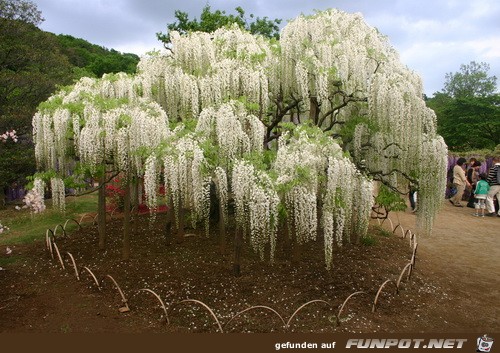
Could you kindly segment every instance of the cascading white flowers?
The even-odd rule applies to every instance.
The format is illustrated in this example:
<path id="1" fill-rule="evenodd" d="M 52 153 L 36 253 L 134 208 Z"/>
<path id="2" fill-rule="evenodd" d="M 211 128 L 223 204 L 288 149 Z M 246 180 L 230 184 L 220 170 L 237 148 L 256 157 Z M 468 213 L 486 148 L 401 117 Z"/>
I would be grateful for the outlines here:
<path id="1" fill-rule="evenodd" d="M 265 258 L 265 248 L 268 243 L 270 247 L 270 262 L 274 260 L 276 245 L 276 238 L 278 222 L 278 207 L 280 200 L 272 181 L 268 174 L 260 170 L 255 169 L 254 165 L 242 160 L 236 160 L 232 174 L 232 187 L 235 206 L 237 223 L 241 228 L 245 235 L 249 237 L 252 248 L 258 253 L 262 260 Z"/>
<path id="2" fill-rule="evenodd" d="M 64 211 L 64 185 L 61 178 L 70 173 L 74 158 L 94 173 L 105 164 L 112 164 L 117 170 L 130 174 L 142 175 L 145 171 L 145 161 L 148 155 L 170 136 L 167 115 L 158 103 L 148 100 L 137 95 L 140 85 L 136 80 L 124 74 L 115 75 L 106 75 L 100 80 L 83 78 L 70 90 L 62 90 L 48 100 L 35 115 L 33 119 L 33 129 L 35 144 L 35 155 L 39 168 L 55 171 L 59 176 L 51 179 L 54 205 Z"/>
<path id="3" fill-rule="evenodd" d="M 144 190 L 146 198 L 146 204 L 148 208 L 153 209 L 157 207 L 158 203 L 158 191 L 157 193 L 158 185 L 158 181 L 159 177 L 158 170 L 157 157 L 152 153 L 147 159 L 145 164 L 144 181 Z"/>
<path id="4" fill-rule="evenodd" d="M 333 250 L 366 234 L 373 201 L 373 180 L 381 181 L 395 188 L 405 189 L 409 177 L 419 185 L 419 225 L 423 232 L 429 232 L 444 195 L 447 147 L 436 131 L 436 116 L 425 104 L 421 79 L 401 63 L 396 52 L 376 29 L 367 25 L 360 14 L 350 14 L 337 10 L 328 10 L 309 16 L 299 16 L 282 29 L 280 42 L 245 32 L 236 26 L 221 28 L 212 33 L 195 32 L 184 35 L 171 31 L 172 49 L 167 55 L 153 54 L 141 58 L 136 75 L 108 74 L 99 79 L 83 78 L 74 85 L 55 94 L 42 104 L 32 121 L 38 168 L 56 172 L 51 182 L 55 203 L 62 206 L 62 180 L 77 160 L 94 173 L 106 163 L 123 172 L 144 178 L 147 206 L 155 209 L 159 200 L 158 192 L 161 176 L 174 207 L 177 226 L 180 208 L 190 210 L 193 224 L 204 221 L 207 231 L 210 211 L 210 184 L 214 184 L 226 220 L 229 202 L 234 201 L 237 225 L 243 229 L 253 249 L 264 259 L 266 246 L 270 248 L 270 258 L 274 260 L 278 229 L 278 210 L 285 210 L 287 220 L 299 245 L 318 238 L 318 223 L 323 230 L 326 267 L 331 269 Z M 284 122 L 303 122 L 290 130 Z M 177 126 L 171 132 L 169 125 Z"/>
<path id="5" fill-rule="evenodd" d="M 194 226 L 199 221 L 204 221 L 206 232 L 208 233 L 210 205 L 210 185 L 211 177 L 205 172 L 206 164 L 204 153 L 195 137 L 193 133 L 183 135 L 180 129 L 181 134 L 180 138 L 174 135 L 171 139 L 163 160 L 165 185 L 165 189 L 170 193 L 174 206 L 176 223 L 179 227 L 179 212 L 180 208 L 192 210 L 192 221 Z"/>
<path id="6" fill-rule="evenodd" d="M 216 188 L 217 197 L 221 206 L 219 207 L 223 213 L 223 219 L 226 220 L 228 219 L 228 213 L 229 189 L 227 174 L 224 169 L 220 167 L 216 167 L 214 171 L 214 176 L 213 180 Z"/>
<path id="7" fill-rule="evenodd" d="M 444 140 L 440 136 L 436 138 L 425 137 L 421 149 L 421 160 L 419 166 L 422 169 L 420 173 L 418 196 L 418 212 L 420 215 L 417 220 L 417 226 L 419 230 L 424 233 L 430 233 L 436 216 L 439 210 L 440 204 L 435 200 L 439 197 L 436 195 L 444 195 L 446 190 L 446 185 L 447 177 L 446 177 L 448 162 L 447 158 L 448 150 Z"/>
<path id="8" fill-rule="evenodd" d="M 46 208 L 44 201 L 44 195 L 45 183 L 40 178 L 35 178 L 33 187 L 25 196 L 23 200 L 25 207 L 28 207 L 31 211 L 34 214 L 43 212 Z"/>
<path id="9" fill-rule="evenodd" d="M 52 200 L 53 206 L 54 206 L 60 209 L 58 210 L 64 211 L 65 209 L 65 188 L 64 183 L 62 179 L 58 177 L 53 177 L 50 181 L 52 196 Z"/>
<path id="10" fill-rule="evenodd" d="M 294 235 L 298 243 L 302 244 L 316 239 L 317 229 L 317 206 L 320 189 L 319 180 L 320 176 L 324 174 L 326 163 L 326 156 L 340 152 L 340 147 L 331 140 L 319 140 L 317 135 L 318 131 L 310 136 L 307 131 L 298 127 L 295 132 L 295 136 L 291 137 L 289 133 L 285 133 L 279 138 L 277 155 L 272 168 L 277 172 L 277 179 L 276 183 L 281 191 L 281 196 L 288 215 L 289 221 L 292 226 Z"/>
<path id="11" fill-rule="evenodd" d="M 213 139 L 214 144 L 218 146 L 220 153 L 220 158 L 227 163 L 249 152 L 262 152 L 263 148 L 263 142 L 265 131 L 265 127 L 261 121 L 255 116 L 247 113 L 244 108 L 243 104 L 236 101 L 231 101 L 222 105 L 218 108 L 207 108 L 202 111 L 199 117 L 195 132 L 202 134 L 203 138 Z"/>
<path id="12" fill-rule="evenodd" d="M 354 164 L 348 158 L 329 158 L 328 162 L 327 177 L 325 192 L 323 199 L 323 215 L 321 220 L 324 231 L 325 255 L 325 260 L 327 268 L 331 267 L 334 245 L 341 247 L 344 242 L 350 242 L 353 234 L 359 237 L 364 236 L 367 232 L 370 213 L 374 202 L 373 193 L 373 182 L 359 173 Z"/>
<path id="13" fill-rule="evenodd" d="M 202 32 L 194 32 L 182 37 L 173 30 L 170 35 L 174 52 L 163 56 L 152 56 L 143 58 L 138 67 L 139 74 L 138 79 L 144 95 L 160 103 L 172 120 L 184 120 L 197 117 L 203 109 L 219 105 L 228 100 L 244 97 L 250 102 L 259 106 L 259 113 L 266 111 L 270 103 L 269 98 L 269 81 L 267 77 L 269 66 L 268 59 L 273 59 L 268 41 L 261 37 L 255 36 L 242 30 L 237 26 L 229 28 L 221 28 L 210 34 Z"/>

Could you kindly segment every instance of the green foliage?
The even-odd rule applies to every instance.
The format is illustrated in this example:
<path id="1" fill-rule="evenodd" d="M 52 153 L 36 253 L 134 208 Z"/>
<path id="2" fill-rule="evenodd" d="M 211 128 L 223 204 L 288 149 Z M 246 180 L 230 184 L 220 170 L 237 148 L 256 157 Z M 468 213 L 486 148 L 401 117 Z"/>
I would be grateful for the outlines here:
<path id="1" fill-rule="evenodd" d="M 365 246 L 373 246 L 377 245 L 378 241 L 377 240 L 374 236 L 370 234 L 366 234 L 366 235 L 360 238 L 360 243 Z"/>
<path id="2" fill-rule="evenodd" d="M 56 97 L 47 102 L 47 98 L 57 90 L 70 90 L 74 80 L 84 76 L 100 76 L 104 73 L 125 71 L 123 72 L 134 73 L 139 58 L 133 54 L 123 54 L 94 45 L 84 40 L 62 35 L 57 36 L 51 33 L 42 31 L 33 25 L 33 21 L 27 20 L 21 13 L 6 16 L 5 6 L 30 4 L 29 1 L 0 1 L 0 72 L 0 133 L 15 129 L 20 142 L 4 144 L 0 147 L 0 185 L 1 189 L 15 181 L 23 185 L 26 181 L 25 176 L 33 174 L 36 170 L 33 145 L 31 139 L 32 127 L 31 120 L 37 109 L 51 112 L 62 107 L 62 99 Z M 83 102 L 63 105 L 72 112 L 81 114 L 83 110 Z M 109 102 L 100 102 L 104 105 L 113 104 Z M 16 11 L 23 11 L 21 7 L 16 9 Z"/>
<path id="3" fill-rule="evenodd" d="M 29 210 L 25 209 L 18 211 L 11 211 L 3 212 L 2 217 L 2 222 L 10 228 L 10 231 L 0 237 L 0 245 L 24 243 L 32 242 L 34 240 L 42 240 L 45 236 L 46 229 L 52 229 L 59 224 L 63 224 L 67 219 L 72 218 L 78 220 L 81 214 L 95 211 L 97 207 L 97 198 L 95 194 L 91 194 L 78 197 L 67 197 L 66 202 L 66 209 L 64 213 L 52 208 L 48 203 L 46 210 L 42 214 L 31 215 Z M 69 222 L 66 230 L 76 229 L 74 222 Z"/>
<path id="4" fill-rule="evenodd" d="M 436 112 L 438 124 L 438 133 L 442 135 L 451 151 L 479 149 L 494 149 L 496 145 L 500 144 L 500 94 L 495 94 L 483 97 L 475 97 L 453 98 L 441 93 L 435 95 L 435 97 L 427 101 L 427 105 Z"/>
<path id="5" fill-rule="evenodd" d="M 256 170 L 269 171 L 271 168 L 273 163 L 276 158 L 277 152 L 273 150 L 266 150 L 259 152 L 255 151 L 248 153 L 243 156 L 243 159 L 247 161 L 254 166 Z"/>
<path id="6" fill-rule="evenodd" d="M 249 113 L 255 114 L 259 112 L 260 108 L 260 105 L 257 103 L 249 101 L 247 97 L 245 96 L 241 96 L 236 99 L 236 100 L 244 104 L 245 110 L 246 111 Z M 234 100 L 234 98 L 229 99 L 232 100 Z"/>
<path id="7" fill-rule="evenodd" d="M 496 91 L 496 76 L 488 76 L 488 72 L 490 68 L 489 64 L 484 62 L 478 63 L 471 61 L 468 65 L 462 64 L 460 67 L 460 72 L 454 73 L 447 73 L 445 76 L 445 85 L 443 92 L 453 98 L 460 98 L 483 97 L 491 95 Z"/>
<path id="8" fill-rule="evenodd" d="M 207 172 L 214 169 L 218 166 L 222 164 L 219 148 L 213 141 L 207 139 L 200 143 L 200 147 L 203 151 L 204 156 L 207 163 L 206 168 L 208 169 L 204 172 Z M 233 161 L 225 161 L 226 164 Z"/>
<path id="9" fill-rule="evenodd" d="M 376 226 L 376 228 L 380 236 L 387 237 L 391 237 L 392 235 L 392 233 L 385 229 L 380 226 Z"/>
<path id="10" fill-rule="evenodd" d="M 131 74 L 136 72 L 136 68 L 140 58 L 136 54 L 128 53 L 121 53 L 113 49 L 109 49 L 90 43 L 83 39 L 61 34 L 56 37 L 59 42 L 62 54 L 66 56 L 71 64 L 75 66 L 74 73 L 77 78 L 86 76 L 89 77 L 100 77 L 106 73 L 114 73 L 123 72 Z"/>
<path id="11" fill-rule="evenodd" d="M 36 169 L 34 161 L 35 157 L 34 154 L 34 150 L 31 144 L 27 141 L 19 141 L 17 144 L 9 140 L 4 143 L 0 143 L 0 187 L 2 188 L 16 182 L 19 185 L 24 185 L 26 182 L 26 176 L 34 173 Z"/>
<path id="12" fill-rule="evenodd" d="M 492 149 L 500 143 L 500 94 L 495 93 L 497 77 L 488 75 L 489 67 L 487 63 L 477 63 L 473 61 L 467 65 L 461 65 L 460 72 L 446 74 L 446 80 L 443 92 L 436 92 L 433 98 L 427 99 L 426 104 L 435 111 L 437 118 L 438 133 L 442 136 L 451 151 L 478 149 Z"/>
<path id="13" fill-rule="evenodd" d="M 0 18 L 0 130 L 15 129 L 19 135 L 30 134 L 32 129 L 31 119 L 39 103 L 47 99 L 54 91 L 57 85 L 65 85 L 72 82 L 72 67 L 65 56 L 61 54 L 58 44 L 53 35 L 40 30 L 33 25 L 24 22 Z"/>
<path id="14" fill-rule="evenodd" d="M 240 7 L 235 8 L 237 14 L 228 14 L 224 11 L 216 10 L 212 12 L 210 5 L 206 4 L 203 9 L 199 20 L 195 18 L 190 21 L 188 13 L 177 10 L 174 12 L 176 20 L 175 22 L 167 24 L 167 33 L 157 32 L 157 39 L 167 45 L 171 42 L 170 35 L 170 31 L 177 31 L 182 34 L 198 31 L 210 33 L 220 28 L 229 26 L 235 24 L 253 34 L 258 34 L 270 38 L 279 39 L 279 25 L 282 19 L 277 19 L 271 20 L 266 17 L 256 17 L 252 14 L 249 15 L 251 22 L 248 22 L 245 16 L 245 11 Z"/>
<path id="15" fill-rule="evenodd" d="M 385 185 L 381 184 L 378 195 L 375 199 L 375 203 L 380 206 L 386 208 L 387 212 L 394 211 L 404 211 L 407 207 L 405 202 L 399 193 L 395 192 Z"/>
<path id="16" fill-rule="evenodd" d="M 11 20 L 16 20 L 27 23 L 35 25 L 35 26 L 40 24 L 45 20 L 42 16 L 41 11 L 37 8 L 36 4 L 31 1 L 27 0 L 0 0 L 0 17 Z"/>
<path id="17" fill-rule="evenodd" d="M 376 133 L 379 129 L 375 121 L 366 116 L 353 116 L 342 125 L 339 132 L 339 135 L 342 136 L 342 141 L 347 144 L 353 140 L 355 130 L 357 125 L 362 124 L 366 126 L 371 133 Z"/>

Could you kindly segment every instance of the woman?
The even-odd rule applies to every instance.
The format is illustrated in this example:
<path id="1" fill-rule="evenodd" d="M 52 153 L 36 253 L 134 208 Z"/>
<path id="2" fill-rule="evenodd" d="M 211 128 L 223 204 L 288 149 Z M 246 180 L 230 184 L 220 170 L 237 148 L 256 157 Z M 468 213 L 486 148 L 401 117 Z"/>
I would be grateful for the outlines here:
<path id="1" fill-rule="evenodd" d="M 455 195 L 449 200 L 454 206 L 459 207 L 463 207 L 461 204 L 462 197 L 464 193 L 466 186 L 471 188 L 471 185 L 467 179 L 465 173 L 464 166 L 466 162 L 465 158 L 462 157 L 458 159 L 456 164 L 453 169 L 453 184 L 457 191 Z"/>

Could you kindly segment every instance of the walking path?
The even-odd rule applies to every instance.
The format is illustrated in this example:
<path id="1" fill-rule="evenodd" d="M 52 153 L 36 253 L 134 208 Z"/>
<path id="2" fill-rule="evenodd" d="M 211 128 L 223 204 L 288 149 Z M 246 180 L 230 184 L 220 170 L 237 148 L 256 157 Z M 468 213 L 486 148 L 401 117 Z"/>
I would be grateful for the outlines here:
<path id="1" fill-rule="evenodd" d="M 482 328 L 488 332 L 500 332 L 500 229 L 500 217 L 473 217 L 474 209 L 466 207 L 460 208 L 453 206 L 446 200 L 436 220 L 432 236 L 418 236 L 418 252 L 416 268 L 423 276 L 427 276 L 434 281 L 439 281 L 445 291 L 448 290 L 454 302 L 451 311 L 449 305 L 434 308 L 434 314 L 443 316 L 443 324 L 442 331 L 466 331 L 470 328 Z M 400 222 L 405 229 L 409 228 L 416 230 L 415 215 L 409 212 L 390 215 L 395 227 Z M 425 331 L 432 332 L 432 328 L 426 326 Z"/>

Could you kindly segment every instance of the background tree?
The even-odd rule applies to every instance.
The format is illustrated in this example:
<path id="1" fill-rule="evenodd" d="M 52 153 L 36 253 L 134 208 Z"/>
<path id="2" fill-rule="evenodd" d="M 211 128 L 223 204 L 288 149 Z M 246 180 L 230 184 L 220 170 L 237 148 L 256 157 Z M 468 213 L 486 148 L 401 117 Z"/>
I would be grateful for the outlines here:
<path id="1" fill-rule="evenodd" d="M 279 26 L 282 20 L 278 19 L 271 20 L 266 17 L 256 17 L 252 14 L 249 15 L 251 22 L 248 22 L 245 16 L 245 11 L 240 7 L 235 7 L 237 15 L 228 14 L 224 11 L 216 10 L 212 12 L 210 5 L 207 4 L 203 9 L 199 21 L 195 18 L 190 21 L 188 13 L 177 10 L 175 12 L 176 21 L 167 25 L 167 33 L 157 32 L 157 38 L 167 46 L 171 41 L 170 36 L 170 32 L 175 31 L 184 34 L 197 31 L 210 33 L 218 29 L 232 24 L 236 24 L 241 28 L 246 30 L 253 34 L 260 34 L 268 38 L 272 38 L 279 39 Z"/>
<path id="2" fill-rule="evenodd" d="M 460 151 L 475 149 L 494 149 L 496 145 L 500 143 L 500 97 L 496 90 L 496 76 L 488 76 L 489 65 L 485 63 L 479 63 L 472 62 L 467 65 L 461 65 L 460 72 L 446 74 L 445 86 L 442 92 L 436 92 L 432 99 L 427 100 L 427 105 L 436 112 L 438 124 L 438 131 L 443 137 L 451 150 Z"/>
<path id="3" fill-rule="evenodd" d="M 1 197 L 4 197 L 5 187 L 15 182 L 21 185 L 25 184 L 25 176 L 31 175 L 35 169 L 33 145 L 31 141 L 31 119 L 39 103 L 46 99 L 55 89 L 57 84 L 68 84 L 72 82 L 73 70 L 66 57 L 60 53 L 58 43 L 52 35 L 40 30 L 32 24 L 17 20 L 0 18 L 0 132 L 15 129 L 19 138 L 19 142 L 10 146 L 0 146 L 0 177 Z"/>
<path id="4" fill-rule="evenodd" d="M 496 89 L 496 82 L 497 78 L 494 76 L 488 76 L 488 72 L 490 68 L 489 64 L 484 62 L 478 63 L 472 61 L 468 64 L 462 64 L 460 67 L 460 71 L 455 73 L 447 73 L 445 76 L 445 82 L 443 92 L 453 98 L 460 98 L 483 97 L 493 94 Z"/>
<path id="5" fill-rule="evenodd" d="M 40 25 L 44 20 L 41 12 L 33 2 L 28 0 L 0 0 L 0 18 L 3 18 L 13 20 L 19 20 L 23 22 L 30 23 L 36 26 Z"/>
<path id="6" fill-rule="evenodd" d="M 81 39 L 63 35 L 55 35 L 35 27 L 44 20 L 35 4 L 29 1 L 9 0 L 0 0 L 0 133 L 15 129 L 19 138 L 18 144 L 0 145 L 0 205 L 4 204 L 6 188 L 15 182 L 23 186 L 26 182 L 25 177 L 34 173 L 35 167 L 34 153 L 31 133 L 32 129 L 31 121 L 38 105 L 49 97 L 55 90 L 57 86 L 68 85 L 83 76 L 92 76 L 99 77 L 108 72 L 135 72 L 139 57 L 134 54 L 124 54 L 95 45 Z"/>
<path id="7" fill-rule="evenodd" d="M 128 53 L 121 53 L 113 49 L 109 49 L 90 43 L 86 40 L 68 35 L 61 34 L 56 37 L 60 45 L 61 53 L 67 57 L 71 65 L 78 67 L 77 74 L 78 78 L 83 76 L 92 77 L 100 77 L 106 73 L 114 73 L 123 72 L 131 74 L 135 72 L 139 58 L 136 54 Z"/>

